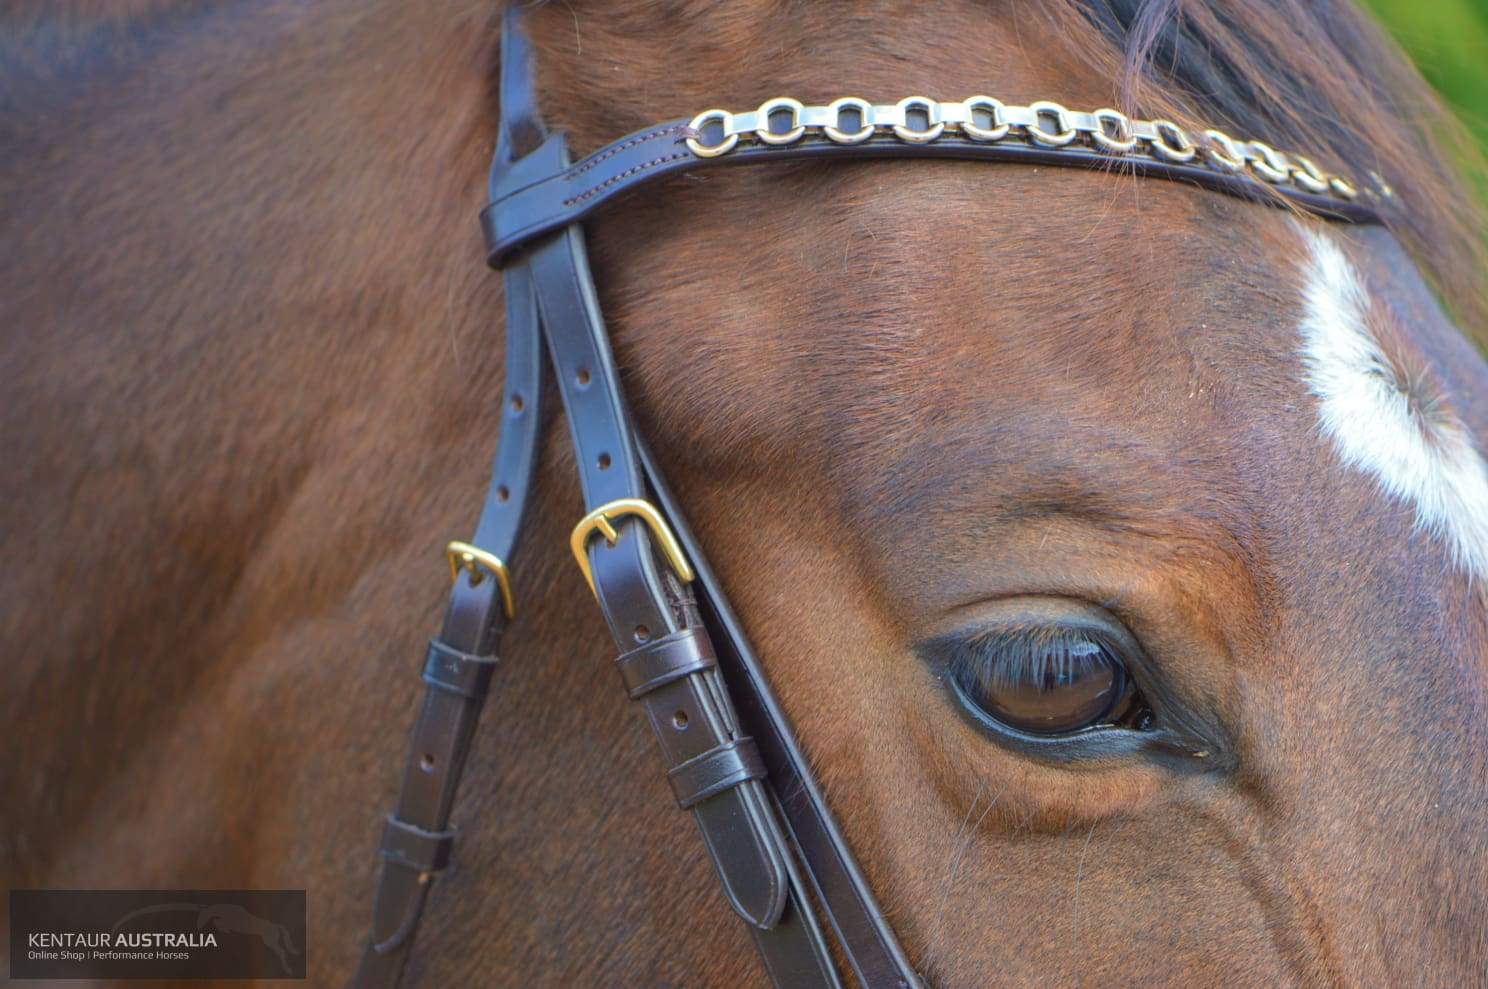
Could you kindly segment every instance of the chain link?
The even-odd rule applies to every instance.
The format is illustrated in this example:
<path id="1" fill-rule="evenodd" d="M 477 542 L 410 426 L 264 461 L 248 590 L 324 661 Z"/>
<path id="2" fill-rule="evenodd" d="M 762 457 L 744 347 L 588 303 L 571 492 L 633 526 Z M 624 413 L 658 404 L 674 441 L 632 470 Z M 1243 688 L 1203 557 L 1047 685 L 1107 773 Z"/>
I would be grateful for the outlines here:
<path id="1" fill-rule="evenodd" d="M 719 157 L 732 151 L 741 140 L 772 145 L 790 145 L 817 134 L 836 144 L 859 144 L 880 136 L 923 145 L 951 135 L 982 144 L 1011 140 L 1056 149 L 1081 144 L 1117 157 L 1134 156 L 1181 164 L 1200 164 L 1222 173 L 1250 175 L 1271 185 L 1290 185 L 1307 192 L 1353 201 L 1359 194 L 1355 185 L 1344 177 L 1326 172 L 1304 155 L 1286 154 L 1260 141 L 1241 141 L 1215 129 L 1206 129 L 1195 139 L 1173 121 L 1132 119 L 1114 109 L 1104 108 L 1091 112 L 1074 111 L 1052 101 L 1037 101 L 1025 106 L 1009 105 L 989 96 L 977 95 L 960 102 L 945 102 L 910 95 L 894 104 L 876 104 L 854 97 L 842 97 L 825 106 L 808 106 L 788 97 L 773 98 L 751 112 L 736 113 L 714 108 L 697 115 L 689 124 L 688 148 L 698 157 Z M 1389 197 L 1388 187 L 1377 183 L 1379 195 Z"/>

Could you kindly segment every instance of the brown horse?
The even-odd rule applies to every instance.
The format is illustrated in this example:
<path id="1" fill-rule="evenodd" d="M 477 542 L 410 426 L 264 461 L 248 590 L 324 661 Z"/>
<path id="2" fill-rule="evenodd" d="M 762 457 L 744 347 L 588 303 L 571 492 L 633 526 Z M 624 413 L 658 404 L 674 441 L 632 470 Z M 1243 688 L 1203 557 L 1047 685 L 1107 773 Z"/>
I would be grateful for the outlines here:
<path id="1" fill-rule="evenodd" d="M 1433 294 L 1470 327 L 1481 321 L 1468 200 L 1444 163 L 1436 104 L 1355 11 L 1286 0 L 734 4 L 571 1 L 530 10 L 545 116 L 583 152 L 645 124 L 776 96 L 997 95 L 1158 113 L 1295 148 L 1393 186 L 1392 230 L 1353 231 L 1173 183 L 1065 169 L 944 162 L 804 164 L 672 180 L 590 225 L 596 277 L 634 409 L 751 634 L 852 845 L 914 963 L 930 984 L 1481 985 L 1488 981 L 1488 611 L 1488 369 Z M 10 887 L 308 887 L 311 981 L 336 986 L 353 969 L 369 919 L 375 846 L 420 690 L 415 664 L 443 597 L 441 546 L 470 530 L 500 413 L 500 282 L 483 268 L 475 218 L 495 129 L 496 12 L 484 3 L 151 3 L 98 16 L 91 5 L 11 4 L 3 43 L 4 441 L 0 516 L 7 753 L 0 779 L 0 864 Z M 763 981 L 746 934 L 719 895 L 693 825 L 672 806 L 646 729 L 609 668 L 611 647 L 565 541 L 581 511 L 566 437 L 549 421 L 533 519 L 514 567 L 519 610 L 464 780 L 455 868 L 436 885 L 408 974 L 416 985 L 731 986 Z M 1096 640 L 1153 712 L 1193 744 L 1159 755 L 1112 728 L 1054 736 L 1019 731 L 1006 675 L 957 680 L 954 664 L 1013 641 L 1031 661 Z"/>

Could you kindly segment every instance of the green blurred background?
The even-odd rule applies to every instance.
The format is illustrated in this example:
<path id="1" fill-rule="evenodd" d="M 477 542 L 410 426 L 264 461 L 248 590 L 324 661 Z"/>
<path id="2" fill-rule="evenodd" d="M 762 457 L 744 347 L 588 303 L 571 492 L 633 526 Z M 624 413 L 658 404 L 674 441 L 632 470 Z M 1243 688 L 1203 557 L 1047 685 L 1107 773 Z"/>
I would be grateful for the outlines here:
<path id="1" fill-rule="evenodd" d="M 1426 79 L 1437 89 L 1475 137 L 1479 148 L 1488 154 L 1488 0 L 1363 0 L 1413 59 Z M 1488 175 L 1478 172 L 1472 176 L 1482 197 L 1488 204 Z"/>

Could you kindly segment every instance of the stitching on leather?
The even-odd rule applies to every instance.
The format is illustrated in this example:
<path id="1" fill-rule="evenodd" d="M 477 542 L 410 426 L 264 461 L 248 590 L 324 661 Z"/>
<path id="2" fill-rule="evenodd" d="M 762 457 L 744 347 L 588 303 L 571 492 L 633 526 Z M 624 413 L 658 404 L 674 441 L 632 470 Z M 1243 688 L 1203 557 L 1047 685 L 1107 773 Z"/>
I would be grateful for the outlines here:
<path id="1" fill-rule="evenodd" d="M 614 146 L 574 167 L 568 174 L 569 179 L 575 177 L 598 166 L 602 162 L 627 149 L 673 131 L 687 131 L 686 125 L 671 125 L 666 127 L 643 134 Z"/>
<path id="2" fill-rule="evenodd" d="M 594 196 L 613 184 L 623 181 L 635 174 L 671 161 L 692 157 L 691 152 L 682 152 L 663 156 L 635 166 L 613 176 L 601 183 L 576 196 L 564 200 L 565 207 L 570 207 Z"/>
<path id="3" fill-rule="evenodd" d="M 501 236 L 495 253 L 504 254 L 531 237 L 534 231 L 544 231 L 573 221 L 568 216 L 549 213 Z M 569 208 L 596 195 L 612 184 L 622 181 L 636 173 L 677 159 L 689 157 L 689 153 L 678 153 L 651 160 L 610 178 L 603 183 L 573 197 L 563 200 L 564 207 Z M 1358 218 L 1357 222 L 1377 223 L 1379 214 L 1373 210 L 1358 204 L 1328 202 L 1325 207 L 1329 213 L 1349 218 Z M 1200 185 L 1211 184 L 1227 192 L 1224 177 L 1211 172 L 1199 172 Z M 1315 205 L 1319 199 L 1304 193 L 1286 192 L 1284 197 Z M 488 205 L 487 210 L 528 193 L 528 188 L 504 196 Z M 1181 178 L 1187 177 L 1185 171 L 1169 166 L 1165 169 L 1152 169 L 1157 175 L 1171 173 Z M 1082 160 L 1070 162 L 1078 167 L 1094 167 L 1090 161 Z M 678 132 L 685 134 L 688 129 L 684 127 Z M 995 161 L 997 156 L 988 155 Z"/>

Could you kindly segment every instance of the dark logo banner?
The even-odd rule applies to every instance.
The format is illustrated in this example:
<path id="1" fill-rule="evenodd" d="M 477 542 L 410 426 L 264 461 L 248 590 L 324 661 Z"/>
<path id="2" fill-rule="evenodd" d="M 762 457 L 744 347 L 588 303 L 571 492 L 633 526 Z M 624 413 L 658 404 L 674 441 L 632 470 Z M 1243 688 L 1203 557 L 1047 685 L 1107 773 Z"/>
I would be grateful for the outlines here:
<path id="1" fill-rule="evenodd" d="M 10 978 L 15 979 L 301 979 L 305 978 L 305 891 L 116 891 L 13 890 L 10 894 Z"/>

